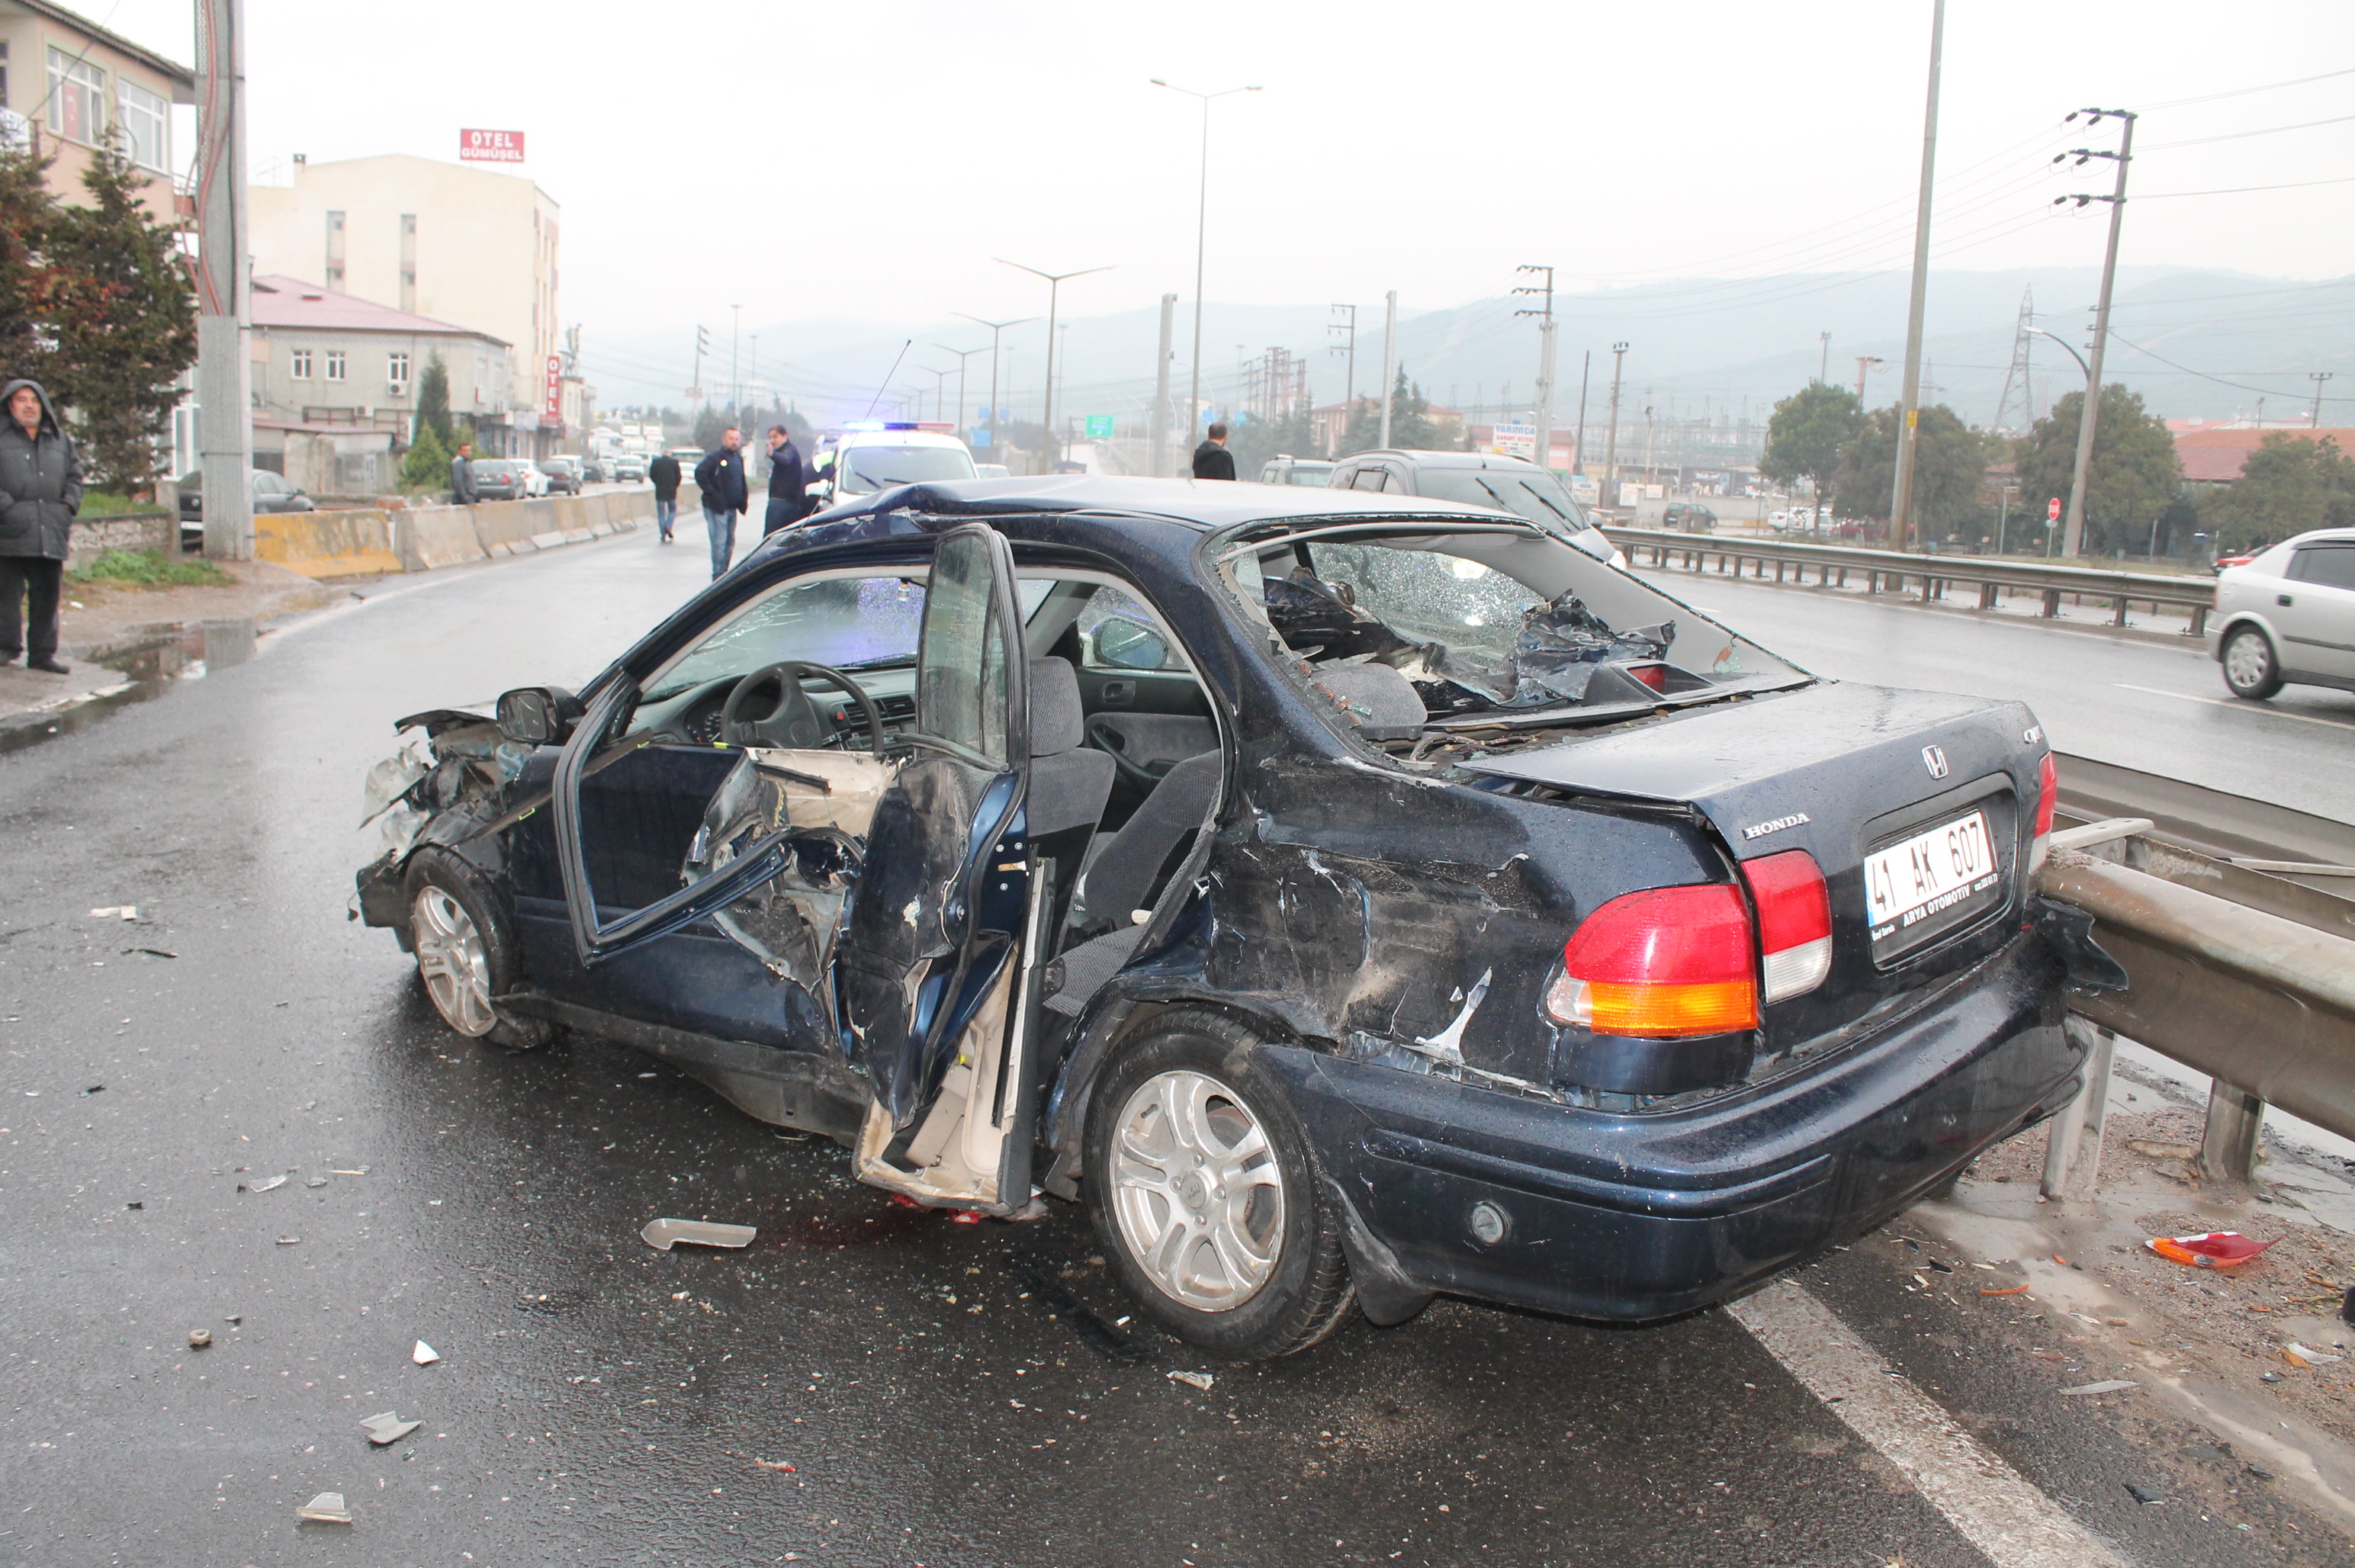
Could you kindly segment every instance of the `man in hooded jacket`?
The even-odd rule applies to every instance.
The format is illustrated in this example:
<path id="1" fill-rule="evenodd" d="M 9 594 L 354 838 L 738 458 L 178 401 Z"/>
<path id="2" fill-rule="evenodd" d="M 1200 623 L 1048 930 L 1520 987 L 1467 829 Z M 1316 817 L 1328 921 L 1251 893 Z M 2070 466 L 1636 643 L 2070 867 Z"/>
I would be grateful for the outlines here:
<path id="1" fill-rule="evenodd" d="M 56 658 L 61 581 L 71 525 L 84 493 L 80 456 L 40 386 L 28 379 L 16 379 L 0 387 L 0 665 L 26 653 L 29 668 L 54 674 L 68 674 L 68 667 Z"/>

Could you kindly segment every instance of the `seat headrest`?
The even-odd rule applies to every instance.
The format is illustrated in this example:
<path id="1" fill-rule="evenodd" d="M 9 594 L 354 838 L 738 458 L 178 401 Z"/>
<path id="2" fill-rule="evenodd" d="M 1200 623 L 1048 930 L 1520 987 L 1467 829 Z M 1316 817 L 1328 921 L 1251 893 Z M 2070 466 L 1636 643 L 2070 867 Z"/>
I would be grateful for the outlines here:
<path id="1" fill-rule="evenodd" d="M 1084 737 L 1083 715 L 1076 671 L 1066 658 L 1050 656 L 1032 658 L 1028 667 L 1031 757 L 1058 755 L 1079 748 Z"/>

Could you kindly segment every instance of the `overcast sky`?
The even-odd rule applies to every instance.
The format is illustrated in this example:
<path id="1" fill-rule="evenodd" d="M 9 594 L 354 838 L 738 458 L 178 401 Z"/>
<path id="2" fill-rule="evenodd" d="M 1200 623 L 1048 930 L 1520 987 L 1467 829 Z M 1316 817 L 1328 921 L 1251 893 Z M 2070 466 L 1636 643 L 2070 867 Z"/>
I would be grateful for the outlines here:
<path id="1" fill-rule="evenodd" d="M 1000 255 L 1051 271 L 1116 265 L 1064 288 L 1066 315 L 1092 315 L 1192 294 L 1199 106 L 1147 79 L 1209 91 L 1256 83 L 1212 109 L 1208 293 L 1212 302 L 1401 301 L 1426 308 L 1502 293 L 1517 262 L 1554 263 L 1563 287 L 1908 264 L 1927 58 L 1930 0 L 1681 0 L 1681 4 L 1347 5 L 943 4 L 645 5 L 248 0 L 252 164 L 403 152 L 453 160 L 462 126 L 525 131 L 532 176 L 564 207 L 562 314 L 594 337 L 729 320 L 919 322 L 955 310 L 1008 317 L 1043 309 L 1047 287 L 991 261 Z M 2355 122 L 2237 136 L 2355 112 L 2355 76 L 2211 98 L 2355 65 L 2355 6 L 2343 0 L 1955 0 L 1946 21 L 1936 260 L 1945 267 L 2097 262 L 2104 213 L 2051 210 L 2052 195 L 2107 187 L 2107 167 L 2049 171 L 2055 150 L 2115 144 L 2114 124 L 2086 133 L 2061 117 L 2089 103 L 2143 109 L 2133 190 L 2126 258 L 2311 279 L 2355 272 L 2355 183 L 2207 197 L 2169 194 L 2355 177 Z M 192 57 L 189 0 L 86 0 L 91 16 L 178 59 Z"/>

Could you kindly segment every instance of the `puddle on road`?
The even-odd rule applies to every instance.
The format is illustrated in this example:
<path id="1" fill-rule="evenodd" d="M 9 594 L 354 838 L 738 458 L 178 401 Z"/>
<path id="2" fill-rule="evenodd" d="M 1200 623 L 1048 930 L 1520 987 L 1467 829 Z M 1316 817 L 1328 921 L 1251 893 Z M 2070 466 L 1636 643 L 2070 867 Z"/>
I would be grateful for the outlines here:
<path id="1" fill-rule="evenodd" d="M 116 670 L 120 679 L 91 692 L 62 696 L 54 706 L 0 717 L 0 755 L 22 750 L 53 738 L 88 729 L 123 707 L 159 697 L 183 682 L 201 678 L 211 671 L 248 662 L 257 655 L 258 625 L 250 617 L 146 629 L 86 654 L 81 661 Z"/>

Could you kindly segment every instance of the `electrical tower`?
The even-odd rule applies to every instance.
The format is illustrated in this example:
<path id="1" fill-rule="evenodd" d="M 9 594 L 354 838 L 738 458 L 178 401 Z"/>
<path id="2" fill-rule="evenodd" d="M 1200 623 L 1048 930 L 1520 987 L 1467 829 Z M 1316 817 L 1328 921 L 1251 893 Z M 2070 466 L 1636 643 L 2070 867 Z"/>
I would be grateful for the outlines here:
<path id="1" fill-rule="evenodd" d="M 1990 428 L 2011 434 L 2026 434 L 2035 421 L 2035 404 L 2031 382 L 2030 339 L 2034 333 L 2035 317 L 2031 286 L 2024 291 L 2017 320 L 2013 353 Z M 2019 411 L 2016 422 L 2007 422 L 2016 402 Z"/>

